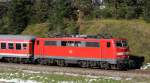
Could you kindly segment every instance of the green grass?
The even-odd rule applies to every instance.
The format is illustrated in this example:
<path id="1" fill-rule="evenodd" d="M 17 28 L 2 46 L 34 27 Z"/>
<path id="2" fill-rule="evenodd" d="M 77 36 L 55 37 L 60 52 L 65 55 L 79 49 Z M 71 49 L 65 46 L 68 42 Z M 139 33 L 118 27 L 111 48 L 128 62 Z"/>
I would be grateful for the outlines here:
<path id="1" fill-rule="evenodd" d="M 113 77 L 100 75 L 98 76 L 93 76 L 85 75 L 73 74 L 59 73 L 57 72 L 49 73 L 45 71 L 36 71 L 26 70 L 18 69 L 4 68 L 0 68 L 0 79 L 5 79 L 9 80 L 16 79 L 22 80 L 27 83 L 26 81 L 34 81 L 34 83 L 36 82 L 41 83 L 150 83 L 150 81 L 149 77 L 145 78 L 141 77 L 135 77 L 137 76 L 130 78 L 132 77 Z"/>
<path id="2" fill-rule="evenodd" d="M 43 72 L 39 73 L 30 73 L 24 72 L 20 70 L 13 70 L 9 69 L 8 71 L 8 69 L 2 70 L 4 69 L 0 69 L 0 80 L 1 78 L 6 79 L 16 79 L 29 80 L 33 80 L 37 82 L 46 83 L 126 83 L 126 82 L 130 83 L 130 81 L 122 80 L 116 80 L 104 78 L 101 77 L 97 78 L 93 78 L 81 76 L 74 76 L 62 75 L 56 74 L 42 73 Z"/>
<path id="3" fill-rule="evenodd" d="M 40 37 L 47 37 L 48 29 L 48 24 L 46 23 L 42 23 L 40 24 L 33 24 L 28 26 L 22 33 L 24 35 L 34 35 Z"/>

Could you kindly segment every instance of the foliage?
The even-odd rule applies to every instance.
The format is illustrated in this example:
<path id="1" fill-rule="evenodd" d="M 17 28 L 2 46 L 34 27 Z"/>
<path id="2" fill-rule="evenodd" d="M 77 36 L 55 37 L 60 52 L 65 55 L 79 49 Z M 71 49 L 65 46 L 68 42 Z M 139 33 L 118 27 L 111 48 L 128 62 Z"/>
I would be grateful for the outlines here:
<path id="1" fill-rule="evenodd" d="M 49 0 L 36 0 L 33 2 L 32 9 L 31 14 L 32 12 L 32 14 L 30 18 L 31 18 L 31 23 L 42 23 L 46 21 L 47 21 L 49 13 L 49 12 L 51 5 L 51 1 Z"/>
<path id="2" fill-rule="evenodd" d="M 64 20 L 65 22 L 65 15 L 66 17 L 69 11 L 69 2 L 66 2 L 66 0 L 56 0 L 58 1 L 54 0 L 52 2 L 52 4 L 53 4 L 50 10 L 49 15 L 49 27 L 50 33 L 57 33 L 61 34 L 59 33 L 64 34 L 65 32 L 64 30 L 66 26 Z M 52 32 L 53 31 L 55 32 Z"/>
<path id="3" fill-rule="evenodd" d="M 42 23 L 40 24 L 32 24 L 28 26 L 27 27 L 21 34 L 24 35 L 32 35 L 40 37 L 48 37 L 47 32 L 48 34 L 48 26 L 49 28 L 48 23 Z"/>
<path id="4" fill-rule="evenodd" d="M 89 18 L 89 17 L 93 19 L 98 18 L 104 18 L 123 19 L 133 19 L 144 18 L 148 23 L 150 19 L 149 9 L 150 11 L 150 4 L 149 6 L 150 1 L 146 0 L 102 0 L 104 1 L 96 0 L 12 0 L 3 5 L 0 4 L 0 8 L 2 9 L 2 13 L 0 13 L 0 19 L 1 17 L 0 24 L 1 28 L 0 33 L 18 34 L 22 32 L 26 27 L 29 24 L 43 23 L 48 21 L 50 23 L 49 28 L 50 33 L 64 33 L 62 34 L 69 33 L 79 33 L 78 31 L 82 30 L 82 25 L 85 20 L 90 20 L 85 18 Z M 77 32 L 68 32 L 69 26 L 71 26 L 72 27 L 70 31 L 74 31 L 75 28 Z"/>
<path id="5" fill-rule="evenodd" d="M 144 9 L 143 7 L 144 14 L 143 12 L 144 15 L 144 19 L 148 22 L 150 22 L 150 1 L 148 0 L 143 0 L 144 4 Z"/>
<path id="6" fill-rule="evenodd" d="M 8 19 L 4 19 L 6 20 L 5 23 L 6 21 L 4 29 L 7 30 L 3 33 L 13 34 L 17 34 L 21 33 L 28 24 L 29 18 L 29 14 L 28 16 L 30 9 L 29 11 L 30 1 L 24 0 L 12 0 L 9 5 L 8 7 L 8 11 L 6 17 Z"/>

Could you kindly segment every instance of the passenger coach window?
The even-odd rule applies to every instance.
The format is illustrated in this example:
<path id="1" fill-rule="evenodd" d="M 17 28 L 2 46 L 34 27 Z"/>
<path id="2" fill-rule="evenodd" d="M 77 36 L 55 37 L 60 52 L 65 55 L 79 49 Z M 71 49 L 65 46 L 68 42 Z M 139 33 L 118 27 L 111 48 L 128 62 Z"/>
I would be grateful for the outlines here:
<path id="1" fill-rule="evenodd" d="M 98 42 L 86 42 L 86 47 L 100 47 L 100 43 Z"/>
<path id="2" fill-rule="evenodd" d="M 107 46 L 108 48 L 111 47 L 111 43 L 109 42 L 107 42 Z"/>
<path id="3" fill-rule="evenodd" d="M 21 50 L 21 44 L 20 43 L 16 43 L 16 50 Z"/>
<path id="4" fill-rule="evenodd" d="M 25 43 L 23 43 L 23 48 L 24 50 L 27 49 L 27 44 Z"/>
<path id="5" fill-rule="evenodd" d="M 45 46 L 56 46 L 57 44 L 57 42 L 55 41 L 45 41 Z"/>
<path id="6" fill-rule="evenodd" d="M 6 43 L 1 43 L 1 49 L 6 49 Z"/>
<path id="7" fill-rule="evenodd" d="M 8 48 L 10 49 L 14 49 L 14 47 L 13 43 L 8 43 Z"/>
<path id="8" fill-rule="evenodd" d="M 27 47 L 27 44 L 23 43 L 23 47 Z"/>

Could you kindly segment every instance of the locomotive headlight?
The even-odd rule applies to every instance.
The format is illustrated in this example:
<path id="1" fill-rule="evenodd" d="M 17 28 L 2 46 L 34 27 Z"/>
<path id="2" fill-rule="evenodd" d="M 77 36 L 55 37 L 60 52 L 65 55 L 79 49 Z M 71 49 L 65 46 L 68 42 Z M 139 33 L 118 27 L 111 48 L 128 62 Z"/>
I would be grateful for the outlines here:
<path id="1" fill-rule="evenodd" d="M 118 52 L 117 55 L 128 55 L 130 53 L 128 52 Z"/>

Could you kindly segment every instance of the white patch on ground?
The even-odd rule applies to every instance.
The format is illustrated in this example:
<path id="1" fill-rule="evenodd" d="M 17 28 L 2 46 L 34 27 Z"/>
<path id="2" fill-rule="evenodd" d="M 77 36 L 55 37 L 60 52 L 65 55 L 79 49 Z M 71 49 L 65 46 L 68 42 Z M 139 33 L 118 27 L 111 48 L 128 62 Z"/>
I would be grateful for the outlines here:
<path id="1" fill-rule="evenodd" d="M 81 76 L 83 77 L 94 78 L 101 78 L 98 76 L 87 75 L 83 75 L 71 73 L 66 73 L 60 72 L 56 72 L 53 74 L 64 75 L 73 76 L 77 77 Z"/>
<path id="2" fill-rule="evenodd" d="M 83 75 L 70 73 L 56 72 L 53 74 L 64 75 L 73 76 L 77 77 L 82 76 L 80 77 L 85 77 L 92 78 L 88 81 L 94 81 L 99 78 L 101 78 L 104 79 L 102 78 L 106 79 L 119 80 L 132 80 L 132 78 L 125 78 L 119 77 L 115 77 L 101 76 L 97 76 L 87 75 Z"/>
<path id="3" fill-rule="evenodd" d="M 37 71 L 25 70 L 21 70 L 25 73 L 40 73 L 42 72 Z"/>
<path id="4" fill-rule="evenodd" d="M 125 78 L 125 80 L 132 80 L 132 78 Z"/>
<path id="5" fill-rule="evenodd" d="M 120 77 L 108 77 L 105 79 L 109 79 L 118 80 L 122 80 L 122 78 Z"/>
<path id="6" fill-rule="evenodd" d="M 73 81 L 59 81 L 56 83 L 76 83 Z"/>
<path id="7" fill-rule="evenodd" d="M 150 63 L 148 63 L 144 65 L 140 68 L 143 70 L 150 69 Z"/>
<path id="8" fill-rule="evenodd" d="M 89 82 L 97 81 L 97 79 L 89 79 Z"/>
<path id="9" fill-rule="evenodd" d="M 0 80 L 1 82 L 12 83 L 39 83 L 41 82 L 37 82 L 33 80 L 27 80 L 15 79 L 5 79 L 1 78 Z"/>

